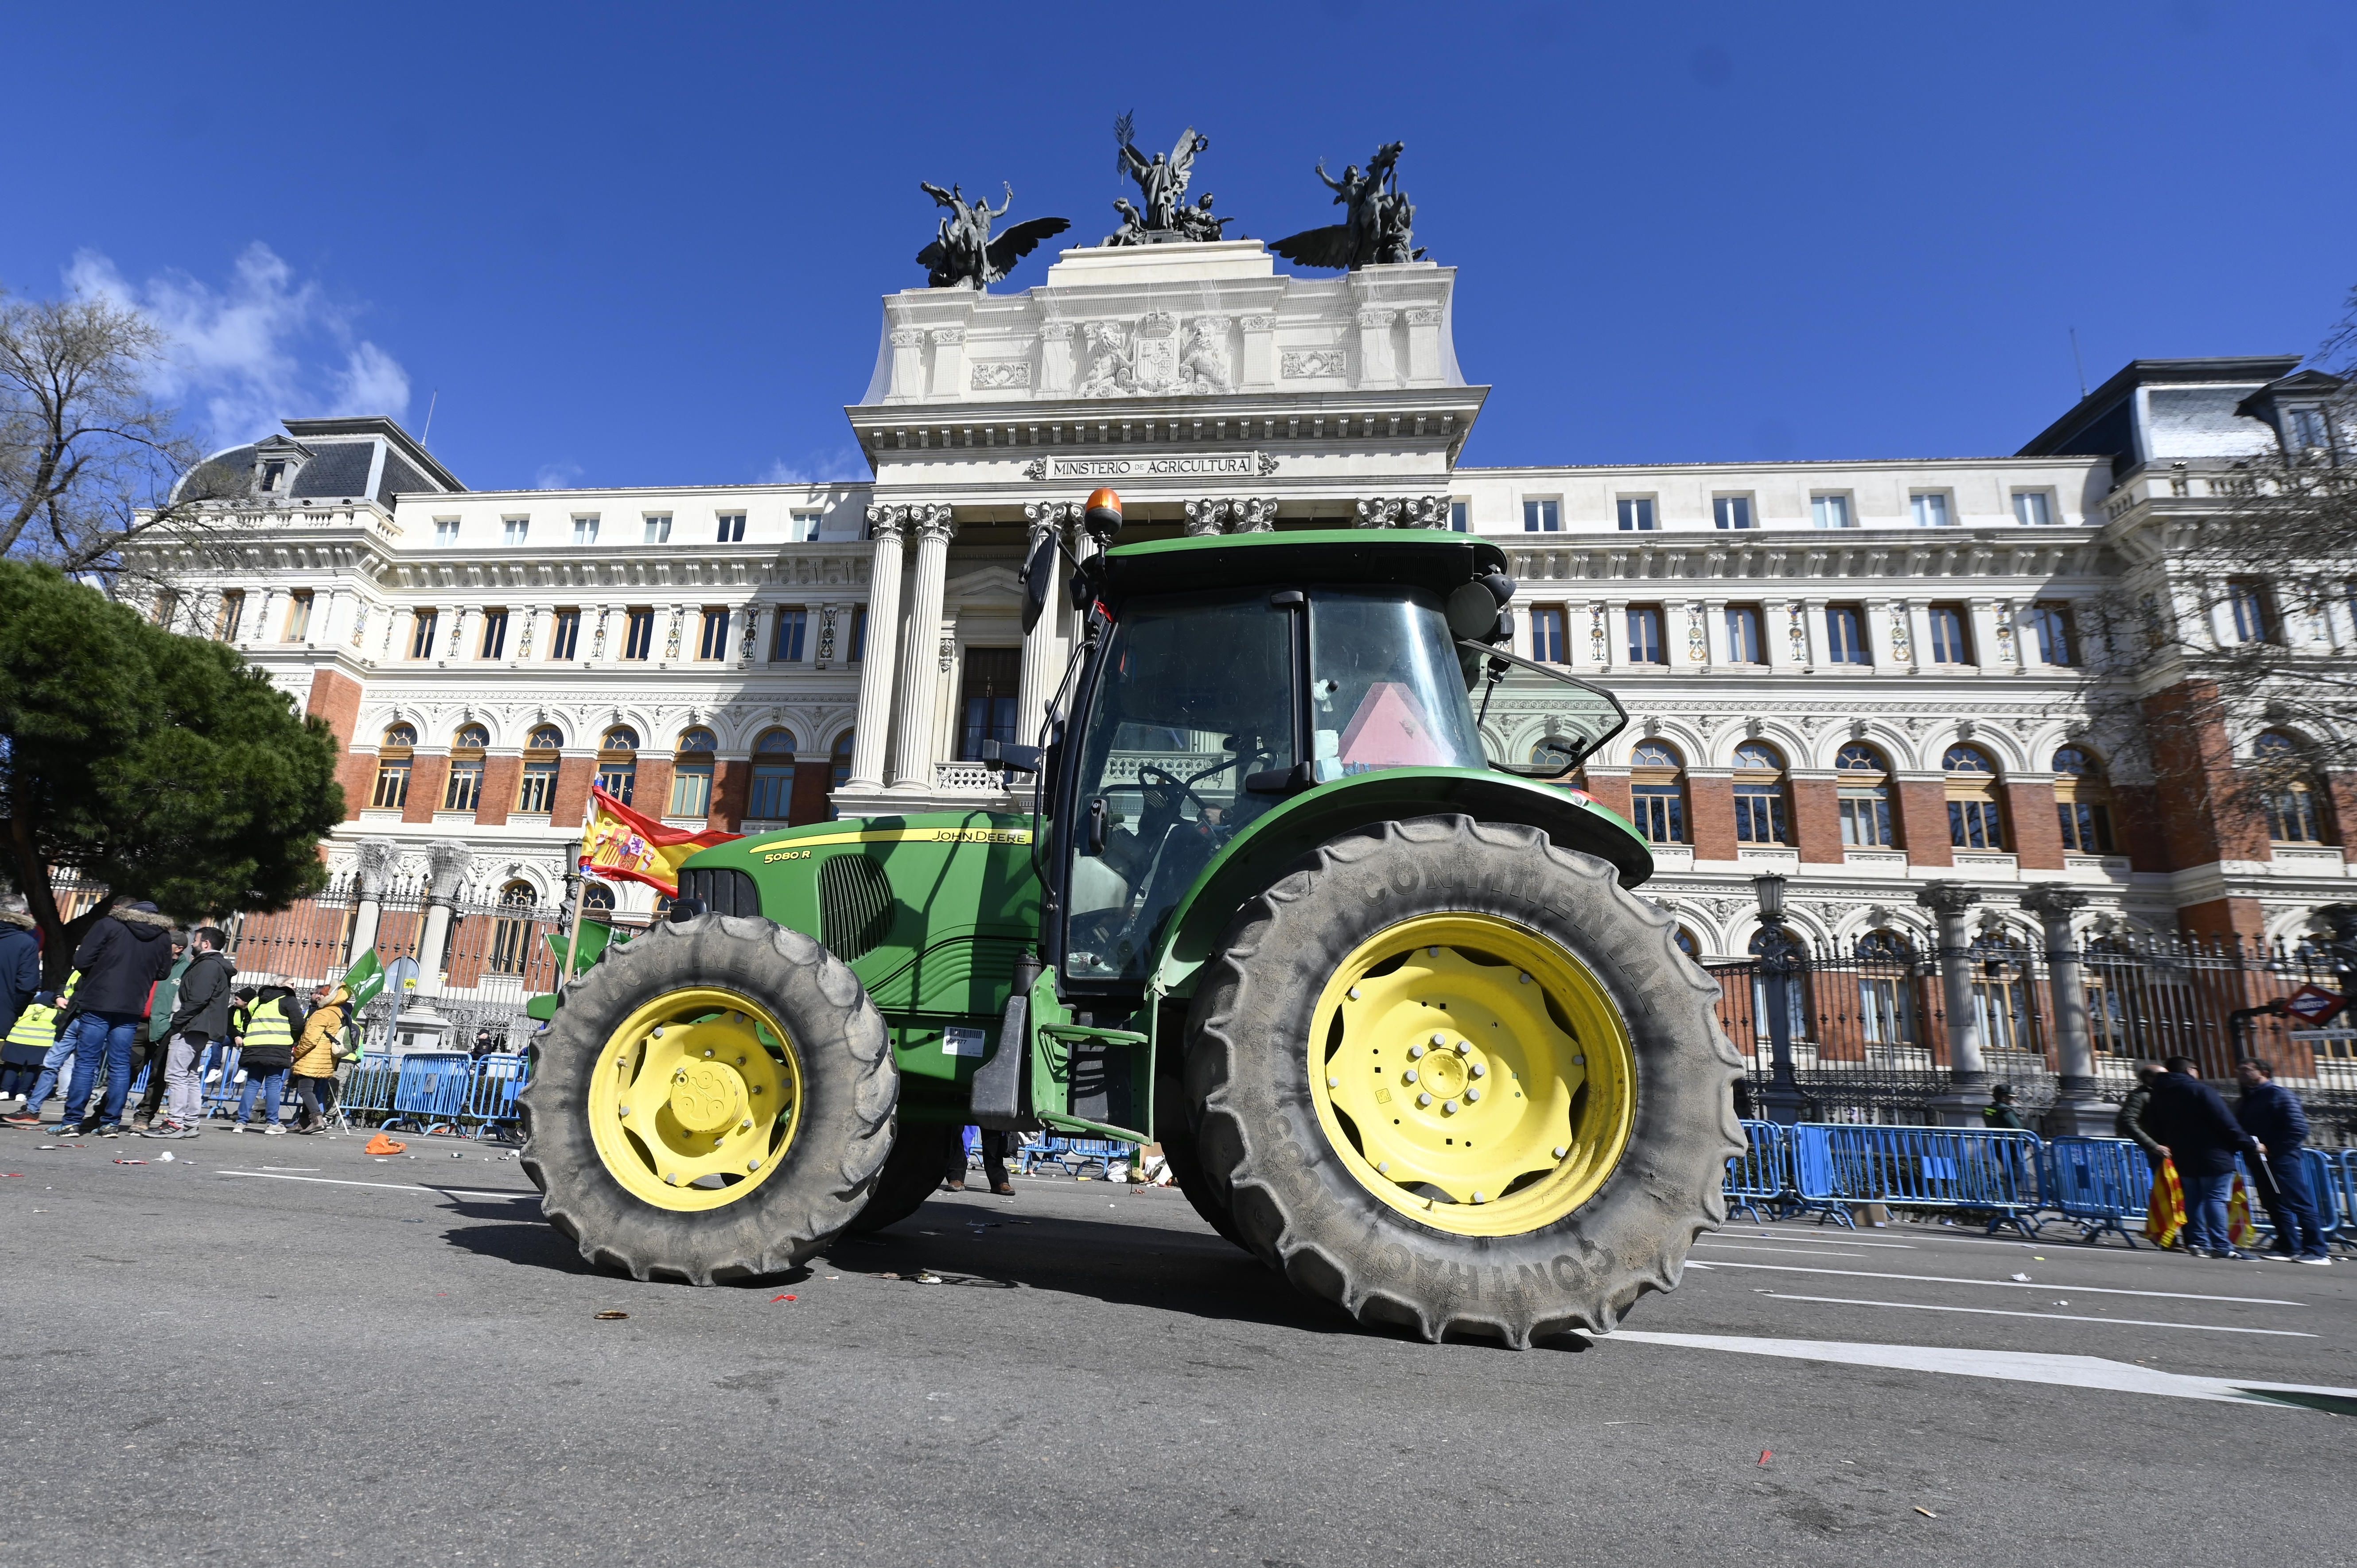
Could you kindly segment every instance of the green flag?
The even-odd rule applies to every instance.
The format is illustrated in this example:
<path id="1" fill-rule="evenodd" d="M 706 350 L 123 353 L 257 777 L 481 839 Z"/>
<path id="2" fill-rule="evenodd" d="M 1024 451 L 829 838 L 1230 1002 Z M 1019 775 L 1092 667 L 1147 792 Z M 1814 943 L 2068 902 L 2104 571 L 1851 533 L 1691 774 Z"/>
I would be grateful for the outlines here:
<path id="1" fill-rule="evenodd" d="M 381 992 L 385 983 L 385 976 L 377 953 L 371 949 L 351 966 L 341 982 L 350 1002 L 352 1011 L 356 1013 Z"/>

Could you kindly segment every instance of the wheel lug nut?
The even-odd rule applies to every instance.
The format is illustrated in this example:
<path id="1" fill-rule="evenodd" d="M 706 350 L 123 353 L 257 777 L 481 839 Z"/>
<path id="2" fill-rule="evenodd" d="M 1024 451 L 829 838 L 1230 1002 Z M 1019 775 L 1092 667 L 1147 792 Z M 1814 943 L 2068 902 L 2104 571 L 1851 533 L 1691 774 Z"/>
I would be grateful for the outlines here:
<path id="1" fill-rule="evenodd" d="M 1472 1201 L 1477 1204 L 1486 1203 L 1486 1194 L 1477 1189 L 1472 1196 Z"/>
<path id="2" fill-rule="evenodd" d="M 1419 1043 L 1410 1047 L 1407 1054 L 1411 1059 L 1420 1059 L 1422 1056 L 1426 1054 L 1426 1047 Z"/>
<path id="3" fill-rule="evenodd" d="M 619 1107 L 619 1116 L 627 1119 L 631 1113 L 630 1108 L 627 1105 Z"/>
<path id="4" fill-rule="evenodd" d="M 759 1157 L 748 1160 L 747 1167 L 748 1173 L 757 1172 L 763 1162 Z"/>
<path id="5" fill-rule="evenodd" d="M 1527 972 L 1521 972 L 1519 976 L 1519 983 L 1524 984 L 1532 983 L 1532 976 Z"/>
<path id="6" fill-rule="evenodd" d="M 1480 1097 L 1480 1090 L 1474 1087 L 1469 1087 L 1464 1092 L 1463 1097 L 1466 1102 L 1469 1104 L 1478 1101 Z"/>
<path id="7" fill-rule="evenodd" d="M 1445 1034 L 1436 1032 L 1431 1037 L 1430 1043 L 1434 1047 L 1445 1047 L 1448 1043 Z"/>
<path id="8" fill-rule="evenodd" d="M 704 1057 L 708 1059 L 714 1057 L 715 1053 L 713 1049 L 707 1048 L 703 1053 Z"/>
<path id="9" fill-rule="evenodd" d="M 1417 1102 L 1420 1107 L 1427 1107 L 1433 1103 L 1433 1096 L 1427 1092 L 1421 1092 L 1417 1098 Z"/>
<path id="10" fill-rule="evenodd" d="M 1478 1079 L 1486 1075 L 1486 1064 L 1475 1063 L 1470 1066 L 1469 1071 L 1471 1076 Z"/>
<path id="11" fill-rule="evenodd" d="M 679 1182 L 678 1175 L 675 1171 L 663 1174 L 662 1179 L 668 1185 L 677 1186 Z"/>
<path id="12" fill-rule="evenodd" d="M 745 1055 L 739 1055 L 736 1059 L 737 1065 L 741 1067 L 747 1064 L 748 1058 Z"/>
<path id="13" fill-rule="evenodd" d="M 1565 1158 L 1569 1151 L 1566 1146 L 1558 1145 L 1552 1150 L 1553 1156 L 1558 1160 Z"/>
<path id="14" fill-rule="evenodd" d="M 1443 1106 L 1444 1113 L 1449 1115 L 1455 1115 L 1459 1108 L 1458 1101 L 1451 1100 L 1445 1102 Z"/>
<path id="15" fill-rule="evenodd" d="M 1471 1048 L 1469 1041 L 1460 1040 L 1455 1047 L 1456 1051 L 1460 1057 L 1469 1056 Z"/>
<path id="16" fill-rule="evenodd" d="M 1328 1088 L 1331 1089 L 1339 1087 L 1340 1080 L 1338 1076 L 1329 1075 L 1327 1079 Z"/>
<path id="17" fill-rule="evenodd" d="M 1403 1082 L 1415 1083 L 1418 1079 L 1416 1069 L 1409 1069 L 1403 1073 Z"/>
<path id="18" fill-rule="evenodd" d="M 752 1123 L 749 1119 L 741 1120 L 738 1131 L 742 1132 L 750 1130 Z M 1470 1096 L 1470 1091 L 1469 1091 L 1469 1099 Z"/>
<path id="19" fill-rule="evenodd" d="M 1360 999 L 1361 993 L 1359 987 L 1353 986 L 1348 989 L 1346 993 L 1347 999 L 1355 1000 Z"/>
<path id="20" fill-rule="evenodd" d="M 1379 1174 L 1387 1174 L 1389 1167 L 1388 1161 L 1377 1162 L 1376 1168 Z"/>
<path id="21" fill-rule="evenodd" d="M 664 1033 L 664 1026 L 658 1026 L 653 1029 L 652 1034 L 653 1037 L 660 1038 Z"/>

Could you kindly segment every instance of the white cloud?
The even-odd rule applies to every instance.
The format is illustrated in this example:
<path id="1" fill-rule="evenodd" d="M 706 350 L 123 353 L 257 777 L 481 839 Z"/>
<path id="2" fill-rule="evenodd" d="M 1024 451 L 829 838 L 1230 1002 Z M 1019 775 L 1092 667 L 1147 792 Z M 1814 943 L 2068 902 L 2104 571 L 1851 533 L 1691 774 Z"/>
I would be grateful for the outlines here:
<path id="1" fill-rule="evenodd" d="M 560 461 L 543 465 L 536 472 L 533 482 L 533 489 L 548 490 L 573 489 L 584 471 L 578 464 L 567 461 Z"/>
<path id="2" fill-rule="evenodd" d="M 317 280 L 304 280 L 266 245 L 256 241 L 238 257 L 228 284 L 217 289 L 182 271 L 170 269 L 135 285 L 102 252 L 79 251 L 63 274 L 67 288 L 78 296 L 99 297 L 146 315 L 170 339 L 169 359 L 152 374 L 156 395 L 181 403 L 215 446 L 238 445 L 275 428 L 283 418 L 346 413 L 406 414 L 411 393 L 408 374 L 391 354 L 354 332 L 354 310 L 329 299 Z"/>

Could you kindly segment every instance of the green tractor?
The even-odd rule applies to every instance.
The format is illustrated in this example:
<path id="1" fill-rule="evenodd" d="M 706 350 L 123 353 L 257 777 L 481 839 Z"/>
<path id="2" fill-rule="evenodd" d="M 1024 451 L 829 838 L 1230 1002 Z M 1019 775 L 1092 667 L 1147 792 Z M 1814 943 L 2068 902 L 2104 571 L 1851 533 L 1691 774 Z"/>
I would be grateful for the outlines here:
<path id="1" fill-rule="evenodd" d="M 552 1220 L 597 1265 L 699 1284 L 785 1271 L 838 1237 L 905 1219 L 941 1184 L 946 1135 L 964 1124 L 1161 1144 L 1177 1183 L 1205 1220 L 1308 1293 L 1367 1323 L 1522 1346 L 1567 1329 L 1609 1330 L 1640 1294 L 1674 1286 L 1695 1234 L 1724 1219 L 1724 1162 L 1742 1147 L 1729 1092 L 1741 1063 L 1714 1018 L 1717 988 L 1679 950 L 1669 918 L 1629 892 L 1652 874 L 1650 851 L 1627 822 L 1556 780 L 1627 722 L 1609 694 L 1507 652 L 1505 555 L 1489 542 L 1436 531 L 1303 531 L 1178 538 L 1096 550 L 1071 564 L 1081 644 L 1039 747 L 1003 746 L 990 762 L 1034 782 L 1032 814 L 942 813 L 837 821 L 737 840 L 689 861 L 673 912 L 565 986 L 525 1095 L 523 1162 Z M 1062 546 L 1044 539 L 1025 566 L 1027 628 L 1047 607 Z M 1094 541 L 1110 546 L 1120 505 L 1102 491 L 1088 513 Z"/>

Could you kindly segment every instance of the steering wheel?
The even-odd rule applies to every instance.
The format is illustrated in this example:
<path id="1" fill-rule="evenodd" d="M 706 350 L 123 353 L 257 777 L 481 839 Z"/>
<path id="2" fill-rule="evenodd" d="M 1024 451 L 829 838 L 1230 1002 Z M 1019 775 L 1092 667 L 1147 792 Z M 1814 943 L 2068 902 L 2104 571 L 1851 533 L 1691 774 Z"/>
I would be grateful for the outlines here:
<path id="1" fill-rule="evenodd" d="M 1160 768 L 1149 765 L 1140 767 L 1137 777 L 1142 796 L 1143 818 L 1175 818 L 1182 799 L 1194 801 L 1200 814 L 1211 809 L 1191 786 L 1216 768 L 1181 779 Z"/>

